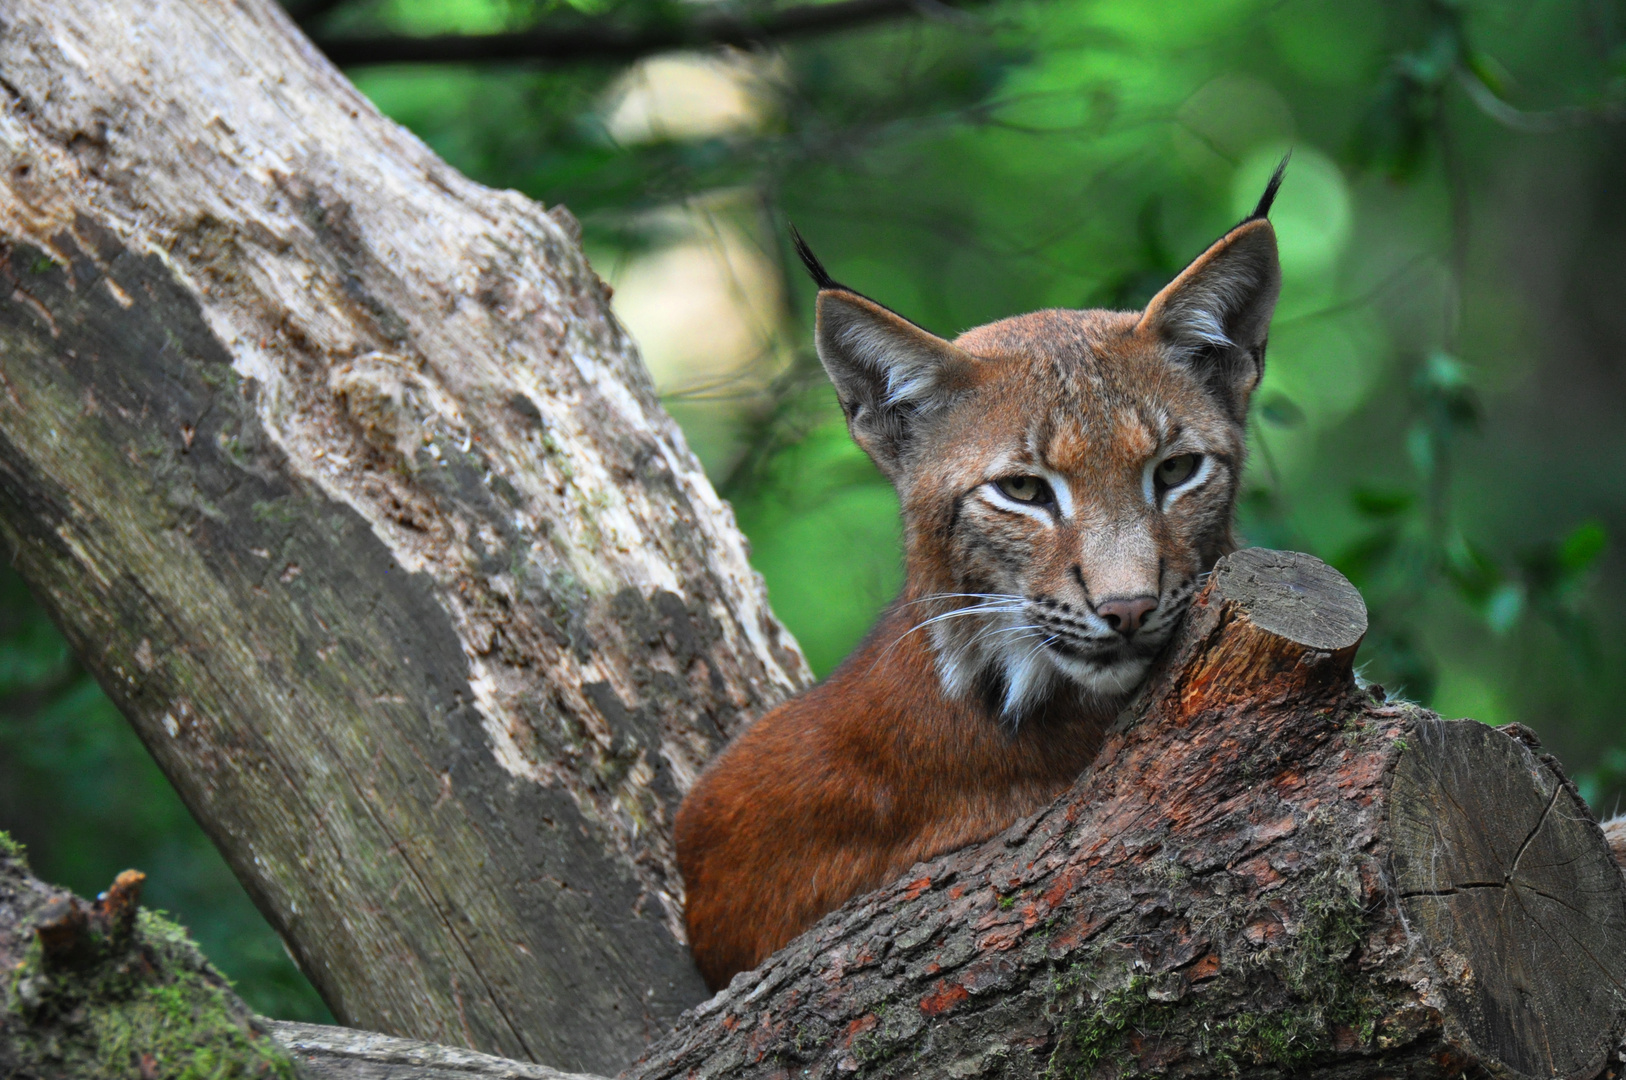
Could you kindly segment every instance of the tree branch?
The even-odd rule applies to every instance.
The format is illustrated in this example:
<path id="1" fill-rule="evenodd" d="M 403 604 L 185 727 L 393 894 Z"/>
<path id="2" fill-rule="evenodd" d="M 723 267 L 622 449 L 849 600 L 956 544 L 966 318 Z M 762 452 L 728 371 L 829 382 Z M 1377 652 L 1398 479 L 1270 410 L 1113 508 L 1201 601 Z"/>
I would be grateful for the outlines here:
<path id="1" fill-rule="evenodd" d="M 639 25 L 608 21 L 580 23 L 573 26 L 545 25 L 519 32 L 475 35 L 315 37 L 315 43 L 340 68 L 393 63 L 529 61 L 563 64 L 630 61 L 652 53 L 676 49 L 725 45 L 741 47 L 845 30 L 912 15 L 943 17 L 961 15 L 960 9 L 987 0 L 840 0 L 834 3 L 802 4 L 763 15 L 715 14 L 678 22 L 662 20 Z"/>
<path id="2" fill-rule="evenodd" d="M 335 9 L 347 2 L 347 0 L 309 0 L 305 3 L 287 7 L 290 15 L 308 34 L 313 29 L 314 25 L 322 20 Z"/>
<path id="3" fill-rule="evenodd" d="M 560 1072 L 547 1066 L 501 1058 L 460 1048 L 339 1027 L 272 1020 L 260 1018 L 260 1022 L 300 1064 L 308 1080 L 606 1080 L 598 1075 Z"/>
<path id="4" fill-rule="evenodd" d="M 1456 71 L 1459 82 L 1475 106 L 1487 117 L 1506 128 L 1528 134 L 1547 134 L 1600 123 L 1617 123 L 1626 118 L 1626 101 L 1608 100 L 1585 106 L 1562 106 L 1545 110 L 1523 110 L 1506 101 L 1476 73 L 1464 66 Z"/>

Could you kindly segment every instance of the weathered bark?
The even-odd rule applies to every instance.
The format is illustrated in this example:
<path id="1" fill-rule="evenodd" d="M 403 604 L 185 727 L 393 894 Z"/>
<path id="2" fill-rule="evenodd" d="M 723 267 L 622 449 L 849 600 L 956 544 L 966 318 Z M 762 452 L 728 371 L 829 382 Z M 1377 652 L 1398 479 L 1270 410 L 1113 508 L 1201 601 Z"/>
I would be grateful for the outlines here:
<path id="1" fill-rule="evenodd" d="M 1366 623 L 1359 595 L 1335 572 L 1310 557 L 1252 550 L 1222 560 L 1176 641 L 1091 768 L 1067 797 L 991 842 L 923 864 L 897 884 L 852 902 L 689 1015 L 624 1077 L 1010 1076 L 1159 1075 L 1455 1076 L 1599 1077 L 1626 1030 L 1626 892 L 1600 831 L 1573 789 L 1525 733 L 1448 720 L 1356 685 L 1350 665 Z"/>
<path id="2" fill-rule="evenodd" d="M 18 848 L 0 832 L 0 1076 L 12 1080 L 110 1080 L 116 1078 L 202 1076 L 295 1080 L 298 1072 L 293 1056 L 274 1038 L 267 1024 L 254 1016 L 178 927 L 137 907 L 143 876 L 128 870 L 94 904 L 45 885 L 29 873 Z"/>
<path id="3" fill-rule="evenodd" d="M 665 414 L 574 237 L 569 216 L 467 181 L 377 112 L 302 38 L 272 1 L 10 0 L 0 21 L 0 528 L 17 565 L 344 1023 L 577 1068 L 616 1070 L 705 992 L 685 951 L 667 821 L 693 774 L 730 731 L 808 679 L 797 648 L 771 616 L 731 518 Z"/>
<path id="4" fill-rule="evenodd" d="M 562 1073 L 542 1065 L 524 1063 L 440 1045 L 329 1026 L 269 1020 L 263 1023 L 299 1064 L 307 1080 L 606 1080 L 598 1075 Z"/>

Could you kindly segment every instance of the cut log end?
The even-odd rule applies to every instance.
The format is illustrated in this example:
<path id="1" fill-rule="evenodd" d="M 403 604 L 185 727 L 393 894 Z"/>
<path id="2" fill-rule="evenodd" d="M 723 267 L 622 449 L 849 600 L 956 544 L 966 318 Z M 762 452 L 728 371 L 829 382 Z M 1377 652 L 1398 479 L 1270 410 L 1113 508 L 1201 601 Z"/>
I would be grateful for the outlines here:
<path id="1" fill-rule="evenodd" d="M 1443 720 L 1422 718 L 1400 743 L 1390 789 L 1390 838 L 1396 891 L 1406 920 L 1434 960 L 1446 1023 L 1482 1059 L 1520 1077 L 1596 1077 L 1620 1039 L 1622 1010 L 1626 1000 L 1626 901 L 1604 837 L 1573 789 L 1521 740 L 1471 720 Z M 1577 963 L 1588 969 L 1577 978 Z"/>
<path id="2" fill-rule="evenodd" d="M 1154 714 L 1176 723 L 1212 710 L 1243 707 L 1252 702 L 1332 696 L 1354 689 L 1353 658 L 1367 628 L 1366 608 L 1358 591 L 1336 570 L 1311 555 L 1263 549 L 1245 549 L 1218 561 L 1207 586 L 1193 602 L 1186 626 L 1124 714 L 1128 718 Z"/>
<path id="3" fill-rule="evenodd" d="M 1239 606 L 1257 628 L 1303 648 L 1328 653 L 1353 652 L 1367 630 L 1367 611 L 1359 591 L 1335 569 L 1307 554 L 1255 548 L 1239 551 L 1219 561 L 1212 575 L 1214 595 Z"/>

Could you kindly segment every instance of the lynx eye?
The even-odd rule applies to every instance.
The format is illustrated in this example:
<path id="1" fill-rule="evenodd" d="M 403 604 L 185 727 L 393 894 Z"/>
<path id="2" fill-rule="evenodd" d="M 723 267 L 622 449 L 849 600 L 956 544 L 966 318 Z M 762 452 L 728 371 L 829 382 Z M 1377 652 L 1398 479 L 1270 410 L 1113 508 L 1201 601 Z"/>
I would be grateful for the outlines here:
<path id="1" fill-rule="evenodd" d="M 1164 491 L 1177 487 L 1187 481 L 1196 471 L 1201 461 L 1201 455 L 1188 453 L 1171 457 L 1161 462 L 1156 468 L 1154 476 L 1158 489 Z"/>
<path id="2" fill-rule="evenodd" d="M 1053 494 L 1048 483 L 1041 478 L 1029 475 L 1002 478 L 994 482 L 1001 494 L 1017 502 L 1040 505 L 1053 501 Z"/>

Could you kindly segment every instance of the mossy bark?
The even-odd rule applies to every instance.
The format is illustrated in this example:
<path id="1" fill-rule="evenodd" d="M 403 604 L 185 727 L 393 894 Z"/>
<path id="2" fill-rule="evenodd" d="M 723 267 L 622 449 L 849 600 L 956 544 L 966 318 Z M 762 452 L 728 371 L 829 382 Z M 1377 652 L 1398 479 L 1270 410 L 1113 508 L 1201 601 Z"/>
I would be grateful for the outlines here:
<path id="1" fill-rule="evenodd" d="M 341 1021 L 569 1068 L 615 1071 L 705 992 L 686 955 L 668 822 L 691 778 L 729 733 L 809 679 L 795 644 L 772 617 L 732 519 L 664 412 L 577 243 L 568 214 L 468 182 L 374 110 L 297 32 L 274 2 L 15 0 L 0 13 L 0 528 L 18 570 L 137 731 Z"/>
<path id="2" fill-rule="evenodd" d="M 137 908 L 141 875 L 128 872 L 94 905 L 43 884 L 28 873 L 21 850 L 0 832 L 0 1075 L 13 1080 L 155 1080 L 172 1077 L 196 1080 L 297 1080 L 304 1075 L 264 1022 L 253 1016 L 222 976 L 209 965 L 183 931 L 160 915 Z"/>
<path id="3" fill-rule="evenodd" d="M 1366 623 L 1358 593 L 1312 557 L 1253 550 L 1223 559 L 1176 641 L 1089 771 L 1061 801 L 989 843 L 922 864 L 893 886 L 855 900 L 686 1017 L 623 1075 L 629 1080 L 675 1077 L 1001 1077 L 1460 1076 L 1592 1078 L 1607 1075 L 1626 1025 L 1626 892 L 1597 826 L 1553 762 L 1534 751 L 1527 733 L 1447 720 L 1356 684 L 1350 664 Z"/>

